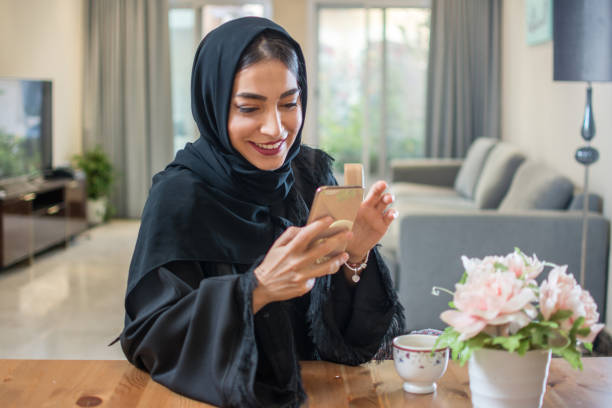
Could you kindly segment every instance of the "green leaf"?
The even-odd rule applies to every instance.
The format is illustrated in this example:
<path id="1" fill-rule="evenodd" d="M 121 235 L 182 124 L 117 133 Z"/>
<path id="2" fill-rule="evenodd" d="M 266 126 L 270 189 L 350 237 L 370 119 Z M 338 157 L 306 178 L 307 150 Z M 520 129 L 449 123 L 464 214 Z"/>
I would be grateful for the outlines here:
<path id="1" fill-rule="evenodd" d="M 583 328 L 578 329 L 576 332 L 575 332 L 577 336 L 585 337 L 589 335 L 591 330 L 587 327 Z"/>
<path id="2" fill-rule="evenodd" d="M 546 327 L 555 328 L 555 329 L 559 327 L 559 325 L 557 322 L 549 321 L 541 321 L 536 323 L 539 326 Z"/>
<path id="3" fill-rule="evenodd" d="M 467 348 L 461 353 L 459 362 L 460 366 L 463 366 L 470 358 L 472 354 L 473 350 L 469 348 Z"/>
<path id="4" fill-rule="evenodd" d="M 73 161 L 76 167 L 82 169 L 86 176 L 87 186 L 87 197 L 94 199 L 109 195 L 115 174 L 109 158 L 100 146 L 96 146 L 93 150 L 87 151 L 80 155 L 73 155 Z"/>
<path id="5" fill-rule="evenodd" d="M 478 349 L 488 345 L 492 344 L 492 342 L 493 338 L 487 334 L 482 332 L 477 335 L 467 340 L 466 341 L 468 347 L 472 349 Z"/>
<path id="6" fill-rule="evenodd" d="M 465 283 L 467 280 L 468 276 L 467 271 L 464 271 L 464 272 L 461 278 L 458 283 L 459 284 L 465 284 Z"/>
<path id="7" fill-rule="evenodd" d="M 456 309 L 456 307 L 453 301 L 449 301 L 448 303 L 449 307 L 450 307 L 454 309 Z"/>
<path id="8" fill-rule="evenodd" d="M 573 312 L 570 310 L 559 310 L 553 314 L 550 318 L 549 320 L 558 322 L 566 319 L 572 316 Z"/>
<path id="9" fill-rule="evenodd" d="M 588 342 L 583 342 L 583 344 L 585 348 L 586 349 L 590 352 L 592 353 L 593 351 L 593 347 L 592 343 Z"/>
<path id="10" fill-rule="evenodd" d="M 580 354 L 576 348 L 572 346 L 568 346 L 560 350 L 560 354 L 574 369 L 578 369 L 582 370 L 582 364 L 580 358 Z"/>
<path id="11" fill-rule="evenodd" d="M 493 338 L 493 345 L 499 345 L 510 352 L 512 352 L 519 348 L 521 339 L 522 340 L 523 336 L 516 334 L 515 335 L 504 337 L 505 336 L 500 336 Z"/>
<path id="12" fill-rule="evenodd" d="M 507 271 L 508 269 L 509 268 L 505 265 L 499 262 L 495 262 L 494 265 L 495 269 L 498 270 Z"/>
<path id="13" fill-rule="evenodd" d="M 537 326 L 532 329 L 530 334 L 533 344 L 540 346 L 543 346 L 545 341 L 545 339 L 544 341 L 545 335 L 548 330 L 544 327 L 537 327 Z"/>
<path id="14" fill-rule="evenodd" d="M 451 347 L 451 350 L 453 345 L 457 343 L 457 340 L 460 335 L 455 329 L 449 326 L 445 328 L 441 335 L 437 338 L 434 344 L 434 350 L 440 348 Z M 432 349 L 432 356 L 434 352 Z"/>
<path id="15" fill-rule="evenodd" d="M 583 318 L 585 317 L 581 316 L 579 318 L 575 320 L 570 331 L 571 334 L 575 333 L 583 324 L 585 319 Z"/>
<path id="16" fill-rule="evenodd" d="M 523 355 L 530 349 L 531 344 L 529 340 L 530 339 L 522 339 L 520 342 L 520 344 L 517 350 L 518 354 L 522 356 Z"/>

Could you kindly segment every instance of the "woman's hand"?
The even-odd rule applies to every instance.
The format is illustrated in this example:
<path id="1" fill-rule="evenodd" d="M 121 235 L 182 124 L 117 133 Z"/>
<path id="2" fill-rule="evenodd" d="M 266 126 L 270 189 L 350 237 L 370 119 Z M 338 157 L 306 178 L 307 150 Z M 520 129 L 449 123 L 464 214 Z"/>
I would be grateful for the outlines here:
<path id="1" fill-rule="evenodd" d="M 349 262 L 353 263 L 357 263 L 363 260 L 371 249 L 377 244 L 386 232 L 390 224 L 399 215 L 395 209 L 387 209 L 387 206 L 394 201 L 394 197 L 389 193 L 384 193 L 388 185 L 383 181 L 377 181 L 371 188 L 359 209 L 352 229 L 353 237 L 347 246 L 347 251 L 349 255 Z M 352 275 L 351 271 L 348 275 Z"/>
<path id="2" fill-rule="evenodd" d="M 348 254 L 344 252 L 327 260 L 327 255 L 340 245 L 344 245 L 353 234 L 349 231 L 340 232 L 322 241 L 310 246 L 311 241 L 319 234 L 327 229 L 334 220 L 330 217 L 324 217 L 304 227 L 290 227 L 275 241 L 262 262 L 254 271 L 258 284 L 253 293 L 253 314 L 269 303 L 301 296 L 311 290 L 317 277 L 335 273 L 348 258 Z"/>

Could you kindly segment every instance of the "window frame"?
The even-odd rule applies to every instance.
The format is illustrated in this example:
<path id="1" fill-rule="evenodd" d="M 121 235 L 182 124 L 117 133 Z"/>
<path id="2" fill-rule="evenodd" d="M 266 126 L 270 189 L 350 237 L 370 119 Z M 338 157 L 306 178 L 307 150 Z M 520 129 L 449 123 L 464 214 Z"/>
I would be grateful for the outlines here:
<path id="1" fill-rule="evenodd" d="M 307 52 L 311 57 L 307 62 L 309 77 L 314 79 L 309 82 L 309 102 L 310 108 L 307 114 L 306 121 L 308 133 L 306 137 L 309 143 L 319 147 L 318 120 L 320 107 L 319 102 L 319 92 L 317 80 L 319 71 L 318 62 L 319 45 L 318 41 L 319 23 L 319 10 L 323 8 L 362 8 L 366 9 L 375 8 L 379 9 L 394 8 L 426 8 L 431 9 L 432 0 L 308 0 L 307 11 L 308 28 L 307 26 L 308 43 Z M 385 178 L 386 174 L 385 164 L 387 159 L 387 142 L 386 137 L 381 137 L 381 151 L 379 161 L 378 177 Z M 362 161 L 366 175 L 370 174 L 367 143 L 363 143 L 362 148 Z M 362 89 L 368 89 L 369 83 L 368 63 L 362 77 Z M 364 108 L 364 123 L 362 135 L 362 141 L 369 141 L 367 133 L 367 113 Z M 383 94 L 381 100 L 386 102 L 387 98 L 386 87 L 382 86 Z M 383 47 L 382 59 L 386 62 L 386 47 Z M 385 116 L 387 109 L 384 102 L 381 108 Z M 369 48 L 369 41 L 366 40 L 366 56 Z M 382 128 L 381 133 L 386 135 L 386 129 Z M 382 120 L 382 127 L 386 122 Z"/>
<path id="2" fill-rule="evenodd" d="M 193 9 L 195 15 L 194 36 L 194 42 L 197 46 L 202 38 L 202 20 L 203 8 L 206 6 L 239 6 L 249 4 L 261 4 L 264 9 L 264 17 L 272 20 L 273 10 L 272 0 L 169 0 L 169 9 Z"/>
<path id="3" fill-rule="evenodd" d="M 194 13 L 194 36 L 193 40 L 194 48 L 194 52 L 203 37 L 203 29 L 202 24 L 203 10 L 205 6 L 238 6 L 250 4 L 262 4 L 264 11 L 264 17 L 272 19 L 273 13 L 273 9 L 272 0 L 169 0 L 168 5 L 168 11 L 175 9 L 191 9 Z M 192 118 L 192 127 L 194 130 L 192 137 L 192 141 L 197 139 L 199 136 L 196 125 Z M 174 139 L 176 135 L 173 130 L 173 146 L 174 144 Z"/>

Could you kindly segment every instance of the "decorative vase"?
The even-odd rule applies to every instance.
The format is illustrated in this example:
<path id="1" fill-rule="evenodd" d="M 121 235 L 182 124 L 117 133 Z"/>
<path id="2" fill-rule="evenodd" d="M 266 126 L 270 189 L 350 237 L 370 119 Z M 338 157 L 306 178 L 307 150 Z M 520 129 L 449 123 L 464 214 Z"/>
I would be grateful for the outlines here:
<path id="1" fill-rule="evenodd" d="M 86 208 L 87 214 L 87 220 L 90 225 L 94 225 L 99 224 L 104 220 L 105 212 L 106 214 L 107 201 L 106 197 L 101 197 L 97 199 L 88 199 Z"/>
<path id="2" fill-rule="evenodd" d="M 541 407 L 550 365 L 551 350 L 536 350 L 528 351 L 523 357 L 516 353 L 511 353 L 506 351 L 482 348 L 474 351 L 469 361 L 469 377 L 472 403 L 475 408 L 481 407 L 492 408 L 518 408 Z"/>

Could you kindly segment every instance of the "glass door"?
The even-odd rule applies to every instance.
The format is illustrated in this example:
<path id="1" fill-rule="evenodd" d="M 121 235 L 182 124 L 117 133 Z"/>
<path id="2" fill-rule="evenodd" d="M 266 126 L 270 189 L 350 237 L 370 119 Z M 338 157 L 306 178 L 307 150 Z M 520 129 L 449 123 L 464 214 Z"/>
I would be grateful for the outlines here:
<path id="1" fill-rule="evenodd" d="M 336 172 L 341 173 L 345 162 L 362 162 L 367 175 L 378 178 L 385 178 L 388 172 L 390 161 L 395 158 L 422 157 L 424 153 L 424 137 L 425 107 L 429 38 L 430 9 L 421 5 L 411 5 L 408 0 L 406 7 L 342 7 L 320 4 L 316 11 L 317 21 L 317 129 L 314 141 L 336 159 Z"/>

